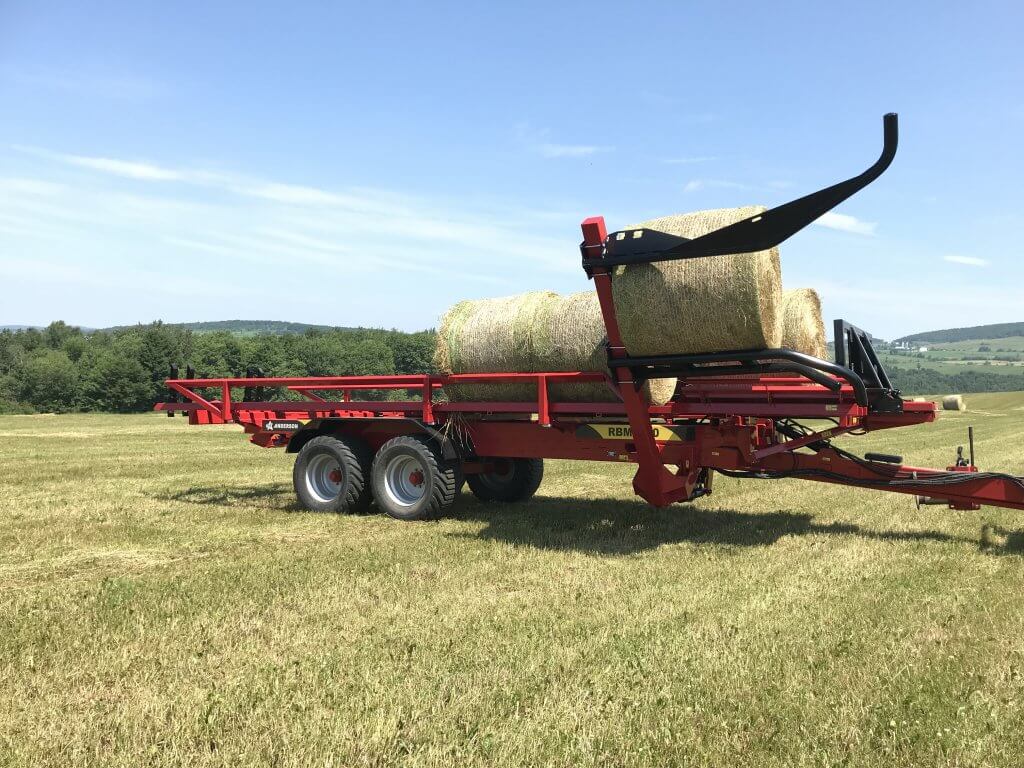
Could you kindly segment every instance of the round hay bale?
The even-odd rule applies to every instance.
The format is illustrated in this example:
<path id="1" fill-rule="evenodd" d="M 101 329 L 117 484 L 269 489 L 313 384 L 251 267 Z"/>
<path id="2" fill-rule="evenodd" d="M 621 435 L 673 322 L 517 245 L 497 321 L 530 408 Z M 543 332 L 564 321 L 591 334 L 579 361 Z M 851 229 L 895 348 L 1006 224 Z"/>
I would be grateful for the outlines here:
<path id="1" fill-rule="evenodd" d="M 827 357 L 827 343 L 819 296 L 815 290 L 807 288 L 784 291 L 782 295 L 782 337 L 781 346 L 805 354 L 824 359 Z"/>
<path id="2" fill-rule="evenodd" d="M 782 339 L 781 269 L 778 248 L 755 253 L 663 262 L 619 267 L 612 283 L 623 340 L 630 353 L 636 355 L 678 354 L 773 348 L 780 347 Z M 689 238 L 694 238 L 765 211 L 765 207 L 749 206 L 740 208 L 711 210 L 654 219 L 628 228 L 647 228 Z"/>
<path id="3" fill-rule="evenodd" d="M 459 302 L 442 317 L 438 330 L 435 365 L 441 373 L 593 371 L 607 372 L 606 336 L 597 295 L 592 290 L 565 296 L 550 292 L 535 292 L 508 297 Z M 494 400 L 527 401 L 536 399 L 536 386 L 532 384 L 489 384 L 448 387 L 445 392 L 453 400 Z M 552 400 L 568 402 L 614 402 L 618 397 L 605 383 L 588 384 L 551 384 L 548 393 Z M 668 402 L 674 394 L 676 379 L 655 380 L 645 383 L 644 393 L 648 401 L 659 405 Z"/>
<path id="4" fill-rule="evenodd" d="M 966 404 L 962 395 L 958 394 L 953 394 L 942 397 L 942 406 L 943 410 L 954 411 L 966 411 Z"/>

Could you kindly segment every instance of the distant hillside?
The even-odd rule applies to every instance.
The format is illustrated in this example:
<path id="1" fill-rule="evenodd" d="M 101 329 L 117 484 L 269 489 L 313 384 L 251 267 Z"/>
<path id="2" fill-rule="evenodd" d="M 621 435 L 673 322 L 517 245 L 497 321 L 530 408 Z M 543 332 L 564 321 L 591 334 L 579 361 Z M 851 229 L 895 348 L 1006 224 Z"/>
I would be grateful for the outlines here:
<path id="1" fill-rule="evenodd" d="M 183 323 L 165 323 L 169 326 L 193 331 L 198 333 L 217 332 L 228 332 L 241 335 L 255 335 L 264 334 L 271 335 L 294 334 L 301 334 L 313 329 L 324 330 L 331 330 L 333 326 L 319 325 L 282 321 L 239 320 Z M 110 331 L 124 330 L 135 326 L 117 326 L 101 330 Z M 351 330 L 346 327 L 341 330 Z"/>
<path id="2" fill-rule="evenodd" d="M 1024 322 L 1015 322 L 931 331 L 913 334 L 896 339 L 893 343 L 917 341 L 934 343 L 951 342 L 980 339 L 995 339 L 1019 336 L 1024 336 Z"/>

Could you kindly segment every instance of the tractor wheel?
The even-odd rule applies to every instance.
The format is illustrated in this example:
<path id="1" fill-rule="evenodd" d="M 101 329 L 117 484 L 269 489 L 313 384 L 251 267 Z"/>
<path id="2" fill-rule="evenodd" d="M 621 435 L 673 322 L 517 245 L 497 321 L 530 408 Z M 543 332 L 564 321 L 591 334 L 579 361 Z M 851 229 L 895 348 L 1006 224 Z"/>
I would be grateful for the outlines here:
<path id="1" fill-rule="evenodd" d="M 369 478 L 371 466 L 371 452 L 365 444 L 354 438 L 346 437 L 320 436 L 310 440 L 303 446 L 296 459 L 293 471 L 293 483 L 297 497 L 304 508 L 315 511 L 348 513 L 367 507 L 371 499 Z"/>
<path id="2" fill-rule="evenodd" d="M 445 460 L 435 444 L 420 436 L 400 436 L 387 441 L 378 451 L 374 459 L 371 473 L 373 494 L 378 506 L 388 515 L 401 520 L 416 520 L 433 519 L 443 514 L 452 504 L 458 491 L 460 470 L 458 463 Z"/>
<path id="3" fill-rule="evenodd" d="M 467 475 L 467 482 L 474 495 L 482 501 L 515 502 L 527 500 L 535 494 L 543 480 L 543 459 L 513 458 L 511 459 L 493 459 L 497 466 L 494 472 Z"/>

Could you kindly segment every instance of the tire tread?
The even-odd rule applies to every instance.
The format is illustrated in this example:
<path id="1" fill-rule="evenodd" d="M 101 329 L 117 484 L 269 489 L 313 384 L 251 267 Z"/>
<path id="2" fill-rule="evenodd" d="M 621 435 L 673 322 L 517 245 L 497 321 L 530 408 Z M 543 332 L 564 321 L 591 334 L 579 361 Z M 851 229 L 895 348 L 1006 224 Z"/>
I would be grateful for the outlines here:
<path id="1" fill-rule="evenodd" d="M 370 466 L 370 450 L 365 444 L 355 438 L 340 437 L 332 435 L 320 435 L 309 440 L 303 447 L 296 460 L 293 471 L 293 483 L 300 500 L 306 508 L 316 511 L 332 511 L 344 513 L 350 512 L 366 507 L 371 499 L 369 476 L 368 470 Z M 342 497 L 330 506 L 312 506 L 304 500 L 298 490 L 304 474 L 306 457 L 318 447 L 328 448 L 337 452 L 342 459 L 349 481 Z"/>
<path id="2" fill-rule="evenodd" d="M 384 512 L 397 519 L 410 520 L 425 520 L 438 518 L 453 504 L 459 489 L 459 464 L 444 459 L 438 447 L 430 440 L 417 435 L 403 435 L 391 439 L 382 445 L 374 459 L 372 472 L 373 480 L 372 484 L 378 505 Z M 433 478 L 430 499 L 410 517 L 397 515 L 392 512 L 386 499 L 382 500 L 377 490 L 380 483 L 378 467 L 378 462 L 382 463 L 388 459 L 388 454 L 396 447 L 412 448 L 424 461 Z"/>

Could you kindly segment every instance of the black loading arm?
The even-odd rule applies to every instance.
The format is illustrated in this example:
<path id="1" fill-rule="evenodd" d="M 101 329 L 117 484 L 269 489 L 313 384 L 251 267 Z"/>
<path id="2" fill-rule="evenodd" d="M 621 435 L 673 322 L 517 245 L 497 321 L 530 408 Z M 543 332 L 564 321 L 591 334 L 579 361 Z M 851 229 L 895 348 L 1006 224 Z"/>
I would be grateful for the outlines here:
<path id="1" fill-rule="evenodd" d="M 871 167 L 859 175 L 699 237 L 690 239 L 649 229 L 622 230 L 609 234 L 604 245 L 604 254 L 596 256 L 584 255 L 583 266 L 589 275 L 594 267 L 607 267 L 763 251 L 776 246 L 878 178 L 890 165 L 895 155 L 898 142 L 898 117 L 895 112 L 883 116 L 884 143 L 881 155 Z"/>

